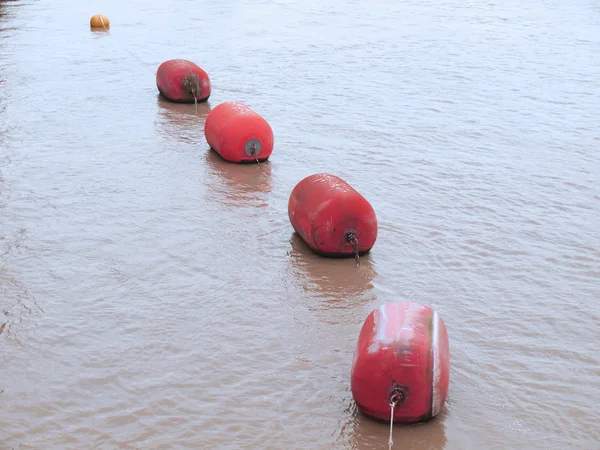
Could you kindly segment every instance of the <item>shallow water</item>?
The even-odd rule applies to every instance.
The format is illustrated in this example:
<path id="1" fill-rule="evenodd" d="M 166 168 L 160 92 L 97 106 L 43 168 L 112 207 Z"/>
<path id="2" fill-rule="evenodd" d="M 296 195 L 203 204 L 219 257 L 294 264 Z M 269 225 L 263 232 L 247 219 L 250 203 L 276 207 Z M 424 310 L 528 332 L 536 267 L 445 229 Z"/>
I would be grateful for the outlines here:
<path id="1" fill-rule="evenodd" d="M 96 2 L 22 0 L 0 4 L 0 448 L 387 449 L 388 427 L 358 415 L 349 388 L 350 365 L 358 332 L 368 312 L 386 302 L 411 300 L 435 306 L 449 329 L 452 363 L 449 398 L 442 414 L 428 424 L 394 428 L 395 449 L 599 449 L 600 335 L 600 193 L 599 133 L 600 8 L 588 0 L 505 2 L 415 1 L 250 1 Z M 287 215 L 287 198 L 298 180 L 317 171 L 341 176 L 372 202 L 379 219 L 379 239 L 357 269 L 353 260 L 331 260 L 313 256 L 292 232 Z M 275 149 L 269 163 L 247 166 L 228 165 L 207 150 L 202 123 L 211 108 L 226 100 L 242 100 L 268 120 L 275 132 Z M 153 73 L 162 61 L 173 58 L 190 58 L 209 72 L 214 92 L 206 105 L 172 105 L 159 98 Z M 89 31 L 89 17 L 100 12 L 111 18 L 111 33 Z"/>

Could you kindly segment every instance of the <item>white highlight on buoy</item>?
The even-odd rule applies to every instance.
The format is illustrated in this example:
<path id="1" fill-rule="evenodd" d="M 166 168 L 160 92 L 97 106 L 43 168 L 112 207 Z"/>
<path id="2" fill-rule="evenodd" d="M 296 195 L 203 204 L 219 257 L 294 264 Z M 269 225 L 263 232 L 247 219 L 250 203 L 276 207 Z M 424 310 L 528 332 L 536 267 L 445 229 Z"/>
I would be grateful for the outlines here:
<path id="1" fill-rule="evenodd" d="M 441 376 L 440 367 L 439 342 L 439 318 L 438 314 L 435 310 L 432 317 L 432 326 L 431 349 L 433 371 L 432 384 L 432 400 L 431 409 L 432 417 L 438 414 L 441 408 L 440 383 Z"/>

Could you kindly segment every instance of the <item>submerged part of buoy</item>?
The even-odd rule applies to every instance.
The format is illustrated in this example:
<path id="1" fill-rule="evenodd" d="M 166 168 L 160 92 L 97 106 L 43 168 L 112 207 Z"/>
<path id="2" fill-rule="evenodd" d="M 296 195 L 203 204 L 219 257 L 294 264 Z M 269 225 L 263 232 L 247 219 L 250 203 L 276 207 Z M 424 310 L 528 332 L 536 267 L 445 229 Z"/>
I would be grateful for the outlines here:
<path id="1" fill-rule="evenodd" d="M 245 104 L 231 101 L 222 103 L 213 108 L 207 117 L 205 124 L 205 137 L 209 146 L 227 161 L 238 163 L 259 162 L 266 161 L 272 153 L 274 142 L 273 132 L 267 121 Z"/>
<path id="2" fill-rule="evenodd" d="M 438 414 L 444 405 L 448 393 L 450 361 L 448 334 L 442 318 L 431 307 L 412 302 L 399 302 L 386 304 L 371 312 L 364 322 L 358 338 L 351 370 L 351 388 L 354 399 L 359 409 L 366 415 L 379 420 L 390 421 L 391 411 L 390 403 L 394 404 L 393 423 L 413 423 L 429 420 Z"/>
<path id="3" fill-rule="evenodd" d="M 211 91 L 211 84 L 209 76 L 204 70 L 194 63 L 190 61 L 182 59 L 173 59 L 163 62 L 159 67 L 156 74 L 156 82 L 159 92 L 170 101 L 180 103 L 193 103 L 206 101 L 210 97 Z"/>
<path id="4" fill-rule="evenodd" d="M 376 215 L 371 205 L 364 197 L 345 181 L 337 176 L 325 173 L 320 173 L 309 176 L 300 181 L 291 192 L 288 203 L 288 216 L 294 229 L 312 250 L 321 255 L 333 257 L 343 257 L 363 255 L 370 251 L 376 241 L 378 232 L 378 225 Z"/>

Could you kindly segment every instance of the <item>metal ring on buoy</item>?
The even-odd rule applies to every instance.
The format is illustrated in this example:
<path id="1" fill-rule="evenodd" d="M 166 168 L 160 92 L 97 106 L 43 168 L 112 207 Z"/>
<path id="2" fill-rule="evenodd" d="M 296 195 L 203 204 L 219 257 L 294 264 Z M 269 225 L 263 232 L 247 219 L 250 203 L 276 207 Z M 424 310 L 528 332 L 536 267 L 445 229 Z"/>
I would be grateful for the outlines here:
<path id="1" fill-rule="evenodd" d="M 261 142 L 257 139 L 249 139 L 244 146 L 244 150 L 247 155 L 255 158 L 256 156 L 260 154 L 262 150 L 262 146 Z"/>

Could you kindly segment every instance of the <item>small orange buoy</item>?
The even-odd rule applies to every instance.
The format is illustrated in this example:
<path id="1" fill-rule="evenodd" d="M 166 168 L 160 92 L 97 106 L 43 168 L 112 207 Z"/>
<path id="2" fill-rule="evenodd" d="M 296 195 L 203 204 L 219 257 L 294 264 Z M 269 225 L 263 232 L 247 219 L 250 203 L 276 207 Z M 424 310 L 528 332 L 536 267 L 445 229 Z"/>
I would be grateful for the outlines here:
<path id="1" fill-rule="evenodd" d="M 393 402 L 393 421 L 401 423 L 414 423 L 429 420 L 438 414 L 445 403 L 448 391 L 450 362 L 448 334 L 443 321 L 436 311 L 427 306 L 412 302 L 400 302 L 386 304 L 371 312 L 364 322 L 360 332 L 353 359 L 351 375 L 351 388 L 354 400 L 361 411 L 376 420 L 390 421 Z"/>
<path id="2" fill-rule="evenodd" d="M 341 178 L 330 174 L 322 173 L 309 176 L 300 181 L 292 191 L 288 203 L 288 215 L 293 228 L 313 251 L 324 256 L 339 257 L 356 256 L 368 253 L 376 241 L 378 230 L 378 225 L 375 212 L 369 202 L 359 193 Z"/>
<path id="3" fill-rule="evenodd" d="M 90 20 L 90 24 L 91 28 L 101 28 L 106 29 L 110 28 L 110 23 L 109 19 L 105 16 L 101 14 L 98 14 L 93 16 Z"/>
<path id="4" fill-rule="evenodd" d="M 205 137 L 211 148 L 227 161 L 239 163 L 250 162 L 259 162 L 266 161 L 272 153 L 274 142 L 273 131 L 266 120 L 246 105 L 239 102 L 224 102 L 215 107 L 208 115 L 205 124 Z"/>
<path id="5" fill-rule="evenodd" d="M 201 68 L 192 62 L 184 59 L 173 59 L 163 62 L 159 67 L 156 74 L 156 81 L 159 92 L 167 99 L 173 102 L 182 103 L 190 103 L 207 101 L 211 93 L 211 83 L 208 74 Z"/>

